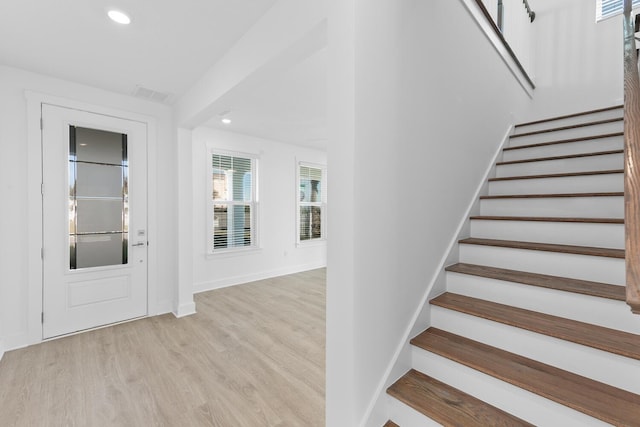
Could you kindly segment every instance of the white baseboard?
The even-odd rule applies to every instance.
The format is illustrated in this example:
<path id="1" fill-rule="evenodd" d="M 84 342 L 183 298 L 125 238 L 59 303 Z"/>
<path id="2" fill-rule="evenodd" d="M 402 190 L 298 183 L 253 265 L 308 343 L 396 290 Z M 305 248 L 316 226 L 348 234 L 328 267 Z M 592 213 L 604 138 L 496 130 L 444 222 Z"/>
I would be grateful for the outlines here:
<path id="1" fill-rule="evenodd" d="M 293 266 L 247 274 L 223 278 L 211 281 L 199 282 L 194 285 L 194 293 L 199 293 L 223 288 L 227 287 L 271 278 L 326 267 L 326 262 L 319 262 Z"/>
<path id="2" fill-rule="evenodd" d="M 174 311 L 174 305 L 172 300 L 165 300 L 167 301 L 162 301 L 155 304 L 152 311 L 149 312 L 149 317 L 162 315 L 164 314 L 171 313 Z"/>
<path id="3" fill-rule="evenodd" d="M 176 318 L 180 318 L 195 314 L 196 313 L 196 309 L 195 302 L 189 302 L 191 303 L 181 304 L 173 313 Z"/>
<path id="4" fill-rule="evenodd" d="M 385 396 L 387 387 L 398 377 L 396 366 L 401 361 L 401 357 L 407 350 L 411 351 L 407 344 L 414 332 L 417 322 L 423 322 L 419 329 L 424 330 L 426 325 L 430 324 L 429 306 L 428 302 L 431 293 L 439 280 L 443 280 L 444 266 L 458 256 L 457 246 L 458 240 L 463 237 L 465 230 L 469 230 L 469 218 L 477 208 L 480 196 L 488 191 L 487 181 L 495 169 L 495 165 L 515 126 L 510 125 L 505 133 L 474 193 L 467 208 L 440 261 L 437 268 L 429 281 L 422 298 L 422 302 L 412 317 L 382 378 L 362 420 L 359 425 L 363 427 L 371 427 L 375 425 L 380 425 L 378 418 L 386 403 Z"/>

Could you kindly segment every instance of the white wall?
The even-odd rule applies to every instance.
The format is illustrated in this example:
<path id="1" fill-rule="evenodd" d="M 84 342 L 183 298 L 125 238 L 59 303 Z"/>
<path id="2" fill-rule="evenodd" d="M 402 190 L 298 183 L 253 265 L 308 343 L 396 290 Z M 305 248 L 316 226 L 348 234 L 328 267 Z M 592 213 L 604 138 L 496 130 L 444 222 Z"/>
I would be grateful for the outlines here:
<path id="1" fill-rule="evenodd" d="M 537 88 L 531 100 L 459 1 L 332 0 L 329 12 L 329 109 L 330 139 L 328 151 L 333 202 L 329 207 L 331 230 L 349 241 L 329 240 L 327 298 L 327 425 L 359 425 L 360 421 L 379 426 L 385 421 L 384 409 L 373 405 L 377 391 L 384 393 L 385 373 L 423 300 L 425 290 L 438 272 L 438 266 L 489 163 L 510 124 L 518 121 L 612 105 L 621 99 L 621 39 L 619 22 L 610 21 L 594 25 L 594 1 L 576 0 L 536 0 L 532 5 L 536 13 L 537 40 L 534 58 Z M 371 408 L 372 418 L 363 419 Z"/>
<path id="2" fill-rule="evenodd" d="M 535 29 L 535 67 L 534 76 L 536 85 L 535 100 L 525 117 L 531 120 L 621 104 L 623 99 L 623 41 L 621 15 L 595 24 L 595 0 L 534 0 L 531 4 L 536 13 L 536 19 L 533 25 Z"/>
<path id="3" fill-rule="evenodd" d="M 326 242 L 296 246 L 296 201 L 297 191 L 296 174 L 297 160 L 326 165 L 326 153 L 317 150 L 204 127 L 193 130 L 192 168 L 193 172 L 193 279 L 195 292 L 322 267 L 326 266 Z M 207 169 L 210 163 L 207 153 L 207 143 L 216 148 L 259 155 L 258 178 L 259 206 L 259 250 L 242 253 L 207 255 L 206 246 L 206 202 L 208 195 L 205 187 L 210 176 Z"/>
<path id="4" fill-rule="evenodd" d="M 155 245 L 157 282 L 154 309 L 162 313 L 172 309 L 173 294 L 176 278 L 176 242 L 175 169 L 173 165 L 174 151 L 171 111 L 168 107 L 12 68 L 0 65 L 0 197 L 2 201 L 0 228 L 0 310 L 0 340 L 4 338 L 6 348 L 10 349 L 33 343 L 32 337 L 28 337 L 29 328 L 33 328 L 33 319 L 39 319 L 39 314 L 29 312 L 29 280 L 40 280 L 29 270 L 28 260 L 39 256 L 40 247 L 28 247 L 28 233 L 33 224 L 29 222 L 30 213 L 27 209 L 30 198 L 40 198 L 39 190 L 28 189 L 28 173 L 39 164 L 39 159 L 28 158 L 27 125 L 27 107 L 25 89 L 78 102 L 150 116 L 156 120 L 156 145 L 150 148 L 155 157 L 155 163 L 148 166 L 158 174 L 150 177 L 156 192 L 150 196 L 151 204 L 149 209 L 154 211 L 156 236 L 149 235 L 151 245 Z"/>
<path id="5" fill-rule="evenodd" d="M 335 426 L 360 424 L 377 391 L 382 390 L 385 372 L 422 302 L 424 294 L 489 163 L 512 119 L 511 113 L 518 114 L 531 101 L 460 1 L 335 0 L 329 15 L 329 55 L 335 63 L 330 63 L 330 97 L 329 120 L 331 127 L 329 147 L 330 183 L 333 201 L 339 199 L 341 203 L 329 205 L 330 225 L 334 233 L 353 237 L 353 247 L 337 238 L 329 240 L 327 304 L 327 424 Z M 356 16 L 351 20 L 335 15 L 349 10 L 349 2 Z M 385 413 L 374 413 L 372 425 L 383 425 Z M 345 45 L 353 43 L 354 51 L 350 54 L 347 47 L 331 41 L 339 39 L 340 35 Z M 355 110 L 350 121 L 341 116 L 347 116 L 350 105 Z M 353 71 L 353 78 L 337 73 Z M 331 274 L 334 270 L 347 272 L 343 275 Z M 351 163 L 333 160 L 352 159 Z"/>

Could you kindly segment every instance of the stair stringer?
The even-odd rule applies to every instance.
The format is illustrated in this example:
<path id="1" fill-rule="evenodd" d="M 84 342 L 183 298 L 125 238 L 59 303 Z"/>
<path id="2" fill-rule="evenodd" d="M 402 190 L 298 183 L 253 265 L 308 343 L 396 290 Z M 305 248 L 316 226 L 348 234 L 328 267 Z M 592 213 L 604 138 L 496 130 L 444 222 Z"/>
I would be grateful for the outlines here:
<path id="1" fill-rule="evenodd" d="M 409 342 L 412 337 L 431 326 L 431 309 L 429 300 L 446 291 L 446 275 L 445 266 L 459 261 L 459 240 L 470 236 L 470 217 L 480 213 L 480 196 L 488 195 L 489 187 L 489 178 L 496 177 L 496 163 L 500 160 L 504 149 L 507 145 L 515 127 L 512 123 L 507 129 L 502 139 L 490 161 L 455 231 L 452 236 L 447 248 L 440 261 L 434 275 L 430 278 L 418 308 L 414 313 L 397 346 L 393 356 L 360 423 L 360 427 L 378 427 L 386 422 L 389 418 L 389 404 L 386 389 L 410 369 L 412 364 L 412 347 Z"/>

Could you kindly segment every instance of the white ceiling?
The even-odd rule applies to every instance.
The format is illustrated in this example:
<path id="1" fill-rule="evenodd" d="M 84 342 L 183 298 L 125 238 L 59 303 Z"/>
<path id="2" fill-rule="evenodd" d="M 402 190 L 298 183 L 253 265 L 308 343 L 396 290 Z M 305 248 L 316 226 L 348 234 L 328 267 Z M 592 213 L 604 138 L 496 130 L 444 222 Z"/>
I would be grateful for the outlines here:
<path id="1" fill-rule="evenodd" d="M 240 38 L 276 0 L 54 0 L 7 0 L 0 2 L 0 61 L 5 64 L 126 94 L 132 94 L 137 85 L 180 96 Z M 108 19 L 105 11 L 111 7 L 122 9 L 131 15 L 133 22 L 128 26 L 117 25 Z"/>
<path id="2" fill-rule="evenodd" d="M 171 94 L 173 102 L 187 91 L 277 0 L 5 0 L 0 2 L 0 63 L 128 95 L 133 94 L 137 86 Z M 232 106 L 234 123 L 225 129 L 272 139 L 322 147 L 316 141 L 325 139 L 325 54 L 319 52 L 270 81 L 248 83 L 238 87 L 226 96 L 224 101 Z M 133 18 L 130 26 L 117 25 L 107 18 L 106 11 L 112 7 L 126 11 Z M 209 124 L 218 128 L 219 121 L 213 119 Z"/>
<path id="3" fill-rule="evenodd" d="M 321 149 L 325 149 L 326 139 L 326 49 L 322 49 L 277 76 L 264 80 L 243 84 L 227 94 L 217 104 L 217 115 L 207 122 L 205 126 L 247 134 L 269 139 Z M 223 116 L 233 121 L 227 125 L 221 122 Z M 223 115 L 227 111 L 231 112 Z"/>

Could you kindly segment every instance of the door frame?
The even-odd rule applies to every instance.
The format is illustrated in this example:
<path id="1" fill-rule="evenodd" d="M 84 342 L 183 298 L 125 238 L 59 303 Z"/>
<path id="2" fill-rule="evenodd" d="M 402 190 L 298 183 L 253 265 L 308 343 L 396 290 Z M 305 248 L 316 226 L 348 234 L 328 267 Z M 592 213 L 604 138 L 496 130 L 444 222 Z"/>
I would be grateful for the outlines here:
<path id="1" fill-rule="evenodd" d="M 147 264 L 147 297 L 148 317 L 158 314 L 160 308 L 157 303 L 157 279 L 158 263 L 156 242 L 157 238 L 157 192 L 156 180 L 150 178 L 156 176 L 157 134 L 156 118 L 150 116 L 117 109 L 30 91 L 24 91 L 27 102 L 27 212 L 28 217 L 27 252 L 28 310 L 26 314 L 28 341 L 25 345 L 37 344 L 43 341 L 43 326 L 42 322 L 43 302 L 43 262 L 41 256 L 43 241 L 43 220 L 42 185 L 43 173 L 41 120 L 42 114 L 42 104 L 46 104 L 139 122 L 146 126 L 147 140 L 147 239 L 148 243 Z"/>

